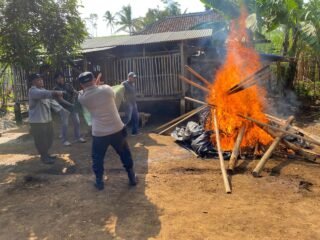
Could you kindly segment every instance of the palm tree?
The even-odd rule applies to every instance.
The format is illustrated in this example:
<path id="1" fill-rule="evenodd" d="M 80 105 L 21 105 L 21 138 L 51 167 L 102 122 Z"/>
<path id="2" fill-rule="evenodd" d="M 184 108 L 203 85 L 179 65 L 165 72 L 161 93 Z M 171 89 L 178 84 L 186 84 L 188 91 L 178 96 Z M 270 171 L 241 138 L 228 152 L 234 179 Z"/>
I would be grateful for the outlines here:
<path id="1" fill-rule="evenodd" d="M 141 18 L 137 18 L 133 19 L 132 16 L 132 10 L 131 5 L 126 5 L 128 6 L 123 6 L 121 11 L 117 13 L 117 14 L 119 18 L 119 21 L 116 23 L 122 26 L 117 30 L 117 32 L 122 31 L 128 32 L 130 35 L 137 31 L 141 30 L 143 25 L 142 22 Z"/>
<path id="2" fill-rule="evenodd" d="M 116 16 L 111 13 L 110 11 L 106 11 L 103 17 L 103 18 L 106 23 L 107 28 L 111 27 L 110 28 L 111 32 L 112 35 L 114 27 L 116 24 Z"/>
<path id="3" fill-rule="evenodd" d="M 89 22 L 90 26 L 91 29 L 92 27 L 92 36 L 97 36 L 97 27 L 98 15 L 94 13 L 91 13 L 88 18 L 85 18 L 85 20 Z"/>

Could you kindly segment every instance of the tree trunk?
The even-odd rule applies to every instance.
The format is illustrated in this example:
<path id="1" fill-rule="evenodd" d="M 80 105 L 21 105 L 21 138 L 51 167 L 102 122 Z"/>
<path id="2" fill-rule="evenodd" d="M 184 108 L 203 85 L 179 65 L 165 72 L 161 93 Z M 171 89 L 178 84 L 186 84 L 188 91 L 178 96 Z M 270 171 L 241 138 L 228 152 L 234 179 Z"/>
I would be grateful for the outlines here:
<path id="1" fill-rule="evenodd" d="M 289 42 L 290 28 L 286 26 L 285 33 L 285 35 L 283 45 L 283 56 L 286 56 L 288 54 Z"/>
<path id="2" fill-rule="evenodd" d="M 293 91 L 294 89 L 294 81 L 296 73 L 298 53 L 297 49 L 298 47 L 299 33 L 297 28 L 294 28 L 293 31 L 293 41 L 292 46 L 290 50 L 290 55 L 294 57 L 294 59 L 290 60 L 288 69 L 285 80 L 284 85 L 284 90 L 289 90 Z"/>

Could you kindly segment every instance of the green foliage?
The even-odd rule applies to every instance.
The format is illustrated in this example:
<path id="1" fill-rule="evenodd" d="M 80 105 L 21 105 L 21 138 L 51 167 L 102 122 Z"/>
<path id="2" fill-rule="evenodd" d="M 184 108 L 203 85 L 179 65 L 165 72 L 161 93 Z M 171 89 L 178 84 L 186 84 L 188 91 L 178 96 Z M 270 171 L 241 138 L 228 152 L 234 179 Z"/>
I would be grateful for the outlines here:
<path id="1" fill-rule="evenodd" d="M 110 27 L 111 31 L 112 34 L 114 27 L 116 24 L 116 16 L 111 13 L 110 11 L 106 11 L 103 17 L 103 18 L 106 23 L 107 28 Z"/>
<path id="2" fill-rule="evenodd" d="M 117 22 L 117 24 L 121 26 L 117 31 L 117 32 L 122 31 L 132 34 L 137 31 L 141 30 L 143 27 L 142 21 L 141 18 L 135 18 L 135 20 L 132 16 L 132 10 L 131 5 L 126 5 L 128 6 L 123 6 L 122 9 L 117 15 L 119 19 Z"/>
<path id="3" fill-rule="evenodd" d="M 79 16 L 77 0 L 18 0 L 0 0 L 0 63 L 6 64 L 14 64 L 22 67 L 27 70 L 31 70 L 36 66 L 42 63 L 49 64 L 55 68 L 59 68 L 67 62 L 79 50 L 80 46 L 86 35 L 85 26 Z"/>
<path id="4" fill-rule="evenodd" d="M 175 1 L 162 0 L 162 3 L 166 5 L 165 6 L 163 10 L 159 9 L 159 7 L 151 9 L 148 9 L 147 13 L 146 13 L 145 17 L 142 18 L 142 23 L 143 27 L 145 27 L 154 23 L 155 22 L 165 18 L 165 17 L 172 16 L 176 16 L 182 14 L 181 7 L 179 3 Z M 184 14 L 186 11 L 185 9 Z"/>

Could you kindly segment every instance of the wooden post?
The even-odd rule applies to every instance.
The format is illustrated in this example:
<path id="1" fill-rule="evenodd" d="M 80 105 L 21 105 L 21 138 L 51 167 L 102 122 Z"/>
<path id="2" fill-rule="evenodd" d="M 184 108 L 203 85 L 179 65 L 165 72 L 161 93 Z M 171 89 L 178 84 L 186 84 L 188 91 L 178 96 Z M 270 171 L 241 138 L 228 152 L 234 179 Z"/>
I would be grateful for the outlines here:
<path id="1" fill-rule="evenodd" d="M 84 71 L 88 71 L 88 62 L 86 56 L 84 56 L 84 60 L 82 61 L 84 61 L 83 66 L 84 70 L 83 68 Z"/>
<path id="2" fill-rule="evenodd" d="M 285 134 L 283 132 L 282 134 L 275 138 L 273 142 L 265 153 L 252 173 L 254 177 L 259 177 L 260 175 L 260 173 L 273 152 L 280 142 L 282 138 Z M 294 119 L 294 117 L 292 116 L 290 116 L 283 127 L 283 130 L 287 130 L 287 129 Z"/>
<path id="3" fill-rule="evenodd" d="M 181 61 L 180 63 L 181 75 L 184 75 L 185 73 L 184 64 L 185 66 L 185 56 L 184 47 L 184 43 L 185 42 L 181 41 L 180 46 L 180 53 Z M 184 96 L 185 98 L 186 90 L 186 85 L 183 81 L 181 87 L 182 87 L 181 92 L 182 90 L 182 95 L 180 101 L 180 110 L 181 114 L 184 114 L 186 110 L 185 101 Z"/>
<path id="4" fill-rule="evenodd" d="M 231 193 L 231 189 L 227 174 L 224 163 L 224 161 L 220 144 L 219 128 L 218 125 L 216 113 L 216 109 L 214 109 L 213 116 L 215 131 L 217 148 L 219 156 L 221 172 L 222 172 L 223 179 L 226 192 L 227 193 Z"/>
<path id="5" fill-rule="evenodd" d="M 228 170 L 227 169 L 228 174 L 233 174 L 235 166 L 236 166 L 240 150 L 240 146 L 243 138 L 244 136 L 245 130 L 245 126 L 242 126 L 239 131 L 236 141 L 234 145 L 234 147 L 229 161 Z"/>

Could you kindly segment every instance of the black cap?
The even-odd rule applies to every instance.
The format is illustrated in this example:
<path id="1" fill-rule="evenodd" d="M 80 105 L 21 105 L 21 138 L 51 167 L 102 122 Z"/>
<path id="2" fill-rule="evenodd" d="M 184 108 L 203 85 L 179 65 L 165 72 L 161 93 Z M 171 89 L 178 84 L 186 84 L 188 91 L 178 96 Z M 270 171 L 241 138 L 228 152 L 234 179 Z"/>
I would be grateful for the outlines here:
<path id="1" fill-rule="evenodd" d="M 34 73 L 34 74 L 29 75 L 28 80 L 31 82 L 34 80 L 41 78 L 42 78 L 42 75 L 38 73 Z"/>
<path id="2" fill-rule="evenodd" d="M 92 72 L 84 72 L 80 74 L 78 78 L 79 82 L 82 84 L 92 81 L 94 78 L 94 76 Z"/>

